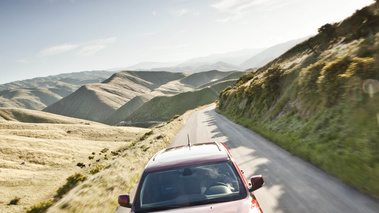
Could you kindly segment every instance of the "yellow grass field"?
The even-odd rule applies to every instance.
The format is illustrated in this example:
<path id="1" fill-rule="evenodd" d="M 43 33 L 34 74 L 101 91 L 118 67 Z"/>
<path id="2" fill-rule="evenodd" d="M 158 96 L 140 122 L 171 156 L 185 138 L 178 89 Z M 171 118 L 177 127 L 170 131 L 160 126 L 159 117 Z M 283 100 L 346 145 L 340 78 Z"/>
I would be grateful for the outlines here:
<path id="1" fill-rule="evenodd" d="M 115 127 L 77 119 L 67 118 L 50 114 L 36 111 L 35 114 L 43 114 L 44 119 L 49 118 L 53 121 L 58 121 L 61 123 L 23 123 L 18 121 L 13 114 L 2 110 L 0 113 L 0 212 L 4 213 L 25 212 L 27 208 L 36 203 L 52 198 L 55 194 L 58 188 L 66 183 L 66 178 L 77 172 L 82 172 L 88 170 L 90 164 L 95 164 L 98 159 L 104 160 L 105 155 L 109 154 L 109 161 L 116 157 L 110 155 L 110 151 L 116 151 L 121 147 L 128 146 L 131 142 L 140 137 L 151 129 L 136 128 L 132 127 Z M 15 205 L 9 205 L 10 201 L 16 197 L 20 198 L 19 202 Z M 83 163 L 87 166 L 81 169 L 77 165 L 79 162 Z M 35 117 L 30 115 L 29 111 L 25 111 L 24 117 Z M 102 153 L 101 151 L 106 147 L 109 151 Z M 88 156 L 93 156 L 94 158 L 90 160 Z"/>
<path id="2" fill-rule="evenodd" d="M 171 141 L 184 124 L 189 116 L 194 110 L 189 111 L 181 116 L 151 128 L 121 127 L 110 126 L 89 121 L 64 117 L 37 111 L 0 108 L 0 212 L 9 213 L 26 212 L 34 207 L 34 212 L 110 212 L 114 212 L 117 206 L 117 195 L 124 193 L 130 193 L 135 186 L 147 161 L 158 151 L 166 147 Z M 76 173 L 82 174 L 86 179 L 66 194 L 62 198 L 55 200 L 47 210 L 40 211 L 42 204 L 52 200 L 57 194 L 57 190 L 67 183 L 66 179 Z M 20 198 L 16 206 L 9 203 L 16 198 Z M 78 168 L 77 163 L 85 163 L 85 168 Z M 90 171 L 100 166 L 99 172 L 95 173 Z M 36 121 L 40 123 L 22 123 Z"/>

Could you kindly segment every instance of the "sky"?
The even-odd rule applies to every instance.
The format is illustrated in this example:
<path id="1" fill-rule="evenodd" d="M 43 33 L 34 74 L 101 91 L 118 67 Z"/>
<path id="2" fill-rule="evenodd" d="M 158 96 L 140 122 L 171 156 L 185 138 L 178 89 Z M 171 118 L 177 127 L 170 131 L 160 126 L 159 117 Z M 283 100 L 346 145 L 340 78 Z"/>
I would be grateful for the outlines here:
<path id="1" fill-rule="evenodd" d="M 247 49 L 267 48 L 291 40 L 317 34 L 318 28 L 327 23 L 332 23 L 341 21 L 363 7 L 372 4 L 374 0 L 0 0 L 0 84 L 20 80 L 57 74 L 93 70 L 103 70 L 134 65 L 140 62 L 181 62 L 192 58 Z"/>

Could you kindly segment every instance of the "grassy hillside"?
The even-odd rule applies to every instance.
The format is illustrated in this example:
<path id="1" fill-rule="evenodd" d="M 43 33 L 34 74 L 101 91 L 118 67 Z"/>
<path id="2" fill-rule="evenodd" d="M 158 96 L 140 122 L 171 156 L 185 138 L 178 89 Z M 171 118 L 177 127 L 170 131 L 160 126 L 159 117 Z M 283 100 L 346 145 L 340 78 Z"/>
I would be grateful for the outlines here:
<path id="1" fill-rule="evenodd" d="M 103 123 L 111 125 L 116 125 L 120 122 L 124 120 L 130 115 L 144 104 L 153 98 L 153 96 L 146 95 L 144 96 L 137 96 L 118 109 L 110 115 L 107 119 L 103 121 Z"/>
<path id="2" fill-rule="evenodd" d="M 39 111 L 20 109 L 0 109 L 0 212 L 8 213 L 23 212 L 31 206 L 42 201 L 46 201 L 53 197 L 56 193 L 66 182 L 66 178 L 76 173 L 90 172 L 91 170 L 96 169 L 98 164 L 106 164 L 105 155 L 108 154 L 108 159 L 112 161 L 111 151 L 116 151 L 125 146 L 131 144 L 134 140 L 150 130 L 146 129 L 131 127 L 113 127 L 89 121 L 65 117 Z M 86 166 L 81 168 L 76 165 L 80 162 Z M 100 159 L 101 161 L 95 162 Z"/>
<path id="3" fill-rule="evenodd" d="M 102 83 L 92 84 L 88 84 L 82 87 L 70 95 L 44 109 L 44 111 L 50 112 L 67 116 L 79 118 L 96 121 L 102 121 L 106 119 L 119 108 L 135 97 L 150 93 L 156 88 L 171 81 L 176 80 L 185 76 L 183 73 L 177 73 L 157 71 L 141 71 L 137 72 L 131 71 L 124 71 L 116 73 Z"/>
<path id="4" fill-rule="evenodd" d="M 193 90 L 197 87 L 207 83 L 216 81 L 235 73 L 242 75 L 242 72 L 230 72 L 212 71 L 192 74 L 157 71 L 124 71 L 116 73 L 102 83 L 90 84 L 83 86 L 73 93 L 44 109 L 44 111 L 67 116 L 90 120 L 115 124 L 121 121 L 143 104 L 145 100 L 141 99 L 135 99 L 129 104 L 127 103 L 136 97 L 142 96 L 151 98 L 157 96 L 172 95 Z"/>
<path id="5" fill-rule="evenodd" d="M 153 83 L 144 80 L 132 75 L 127 72 L 118 72 L 102 83 L 90 84 L 83 86 L 73 93 L 57 102 L 44 109 L 44 111 L 50 112 L 67 116 L 97 121 L 101 121 L 105 119 L 118 108 L 136 96 L 147 93 L 151 91 L 150 87 L 152 87 Z"/>
<path id="6" fill-rule="evenodd" d="M 30 109 L 41 110 L 53 103 L 68 95 L 73 92 L 78 88 L 74 87 L 60 86 L 58 85 L 53 87 L 43 87 L 20 89 L 12 89 L 0 91 L 0 107 L 8 107 Z"/>
<path id="7" fill-rule="evenodd" d="M 220 96 L 220 112 L 241 124 L 252 129 L 275 142 L 291 152 L 309 161 L 363 191 L 379 197 L 379 186 L 377 181 L 379 177 L 379 47 L 379 24 L 378 5 L 375 4 L 357 11 L 350 17 L 340 23 L 327 24 L 319 28 L 319 34 L 300 44 L 256 71 L 243 75 L 235 85 L 224 90 Z"/>
<path id="8" fill-rule="evenodd" d="M 184 78 L 179 81 L 184 84 L 190 85 L 194 88 L 198 88 L 205 84 L 209 83 L 213 81 L 218 80 L 227 76 L 235 72 L 236 71 L 232 71 L 226 72 L 215 70 L 211 70 L 213 71 L 195 73 Z"/>
<path id="9" fill-rule="evenodd" d="M 178 94 L 173 96 L 159 96 L 152 99 L 143 105 L 129 116 L 126 118 L 125 122 L 131 125 L 135 125 L 139 123 L 155 122 L 159 122 L 166 121 L 170 120 L 173 116 L 182 114 L 186 111 L 203 105 L 209 104 L 217 100 L 219 95 L 219 91 L 235 83 L 235 80 L 228 80 L 230 81 L 225 81 L 206 88 Z"/>
<path id="10" fill-rule="evenodd" d="M 153 129 L 146 129 L 119 127 L 108 127 L 101 125 L 104 130 L 79 127 L 81 131 L 70 132 L 77 137 L 80 143 L 75 143 L 72 150 L 76 152 L 75 157 L 71 159 L 71 148 L 67 146 L 68 165 L 78 162 L 83 162 L 86 166 L 82 168 L 74 166 L 76 168 L 65 167 L 61 159 L 54 161 L 60 163 L 60 169 L 55 169 L 54 173 L 48 173 L 48 169 L 39 171 L 40 175 L 35 180 L 28 177 L 16 177 L 22 174 L 19 170 L 6 182 L 16 181 L 20 178 L 24 178 L 28 187 L 15 182 L 3 191 L 4 186 L 0 184 L 1 193 L 7 192 L 13 194 L 1 197 L 0 211 L 7 212 L 52 212 L 114 212 L 117 205 L 117 195 L 124 193 L 130 193 L 137 182 L 147 161 L 158 151 L 164 148 L 172 140 L 193 111 L 190 111 L 168 123 L 161 124 Z M 16 164 L 19 168 L 15 168 L 15 170 L 30 168 L 29 162 L 22 165 Z M 14 202 L 16 194 L 20 199 L 16 205 L 6 205 L 10 200 Z M 49 149 L 55 148 L 59 152 L 61 148 L 50 145 Z M 53 140 L 49 145 L 53 144 L 59 140 Z M 113 144 L 121 145 L 117 149 Z M 81 150 L 85 158 L 81 159 Z M 47 145 L 42 140 L 40 145 Z M 45 123 L 42 127 L 47 128 Z M 35 193 L 30 196 L 29 192 Z M 87 159 L 93 157 L 92 161 Z M 57 128 L 62 126 L 53 126 Z"/>
<path id="11" fill-rule="evenodd" d="M 0 91 L 12 89 L 32 88 L 56 86 L 58 84 L 74 85 L 79 86 L 90 83 L 100 82 L 110 77 L 114 72 L 106 71 L 85 71 L 81 72 L 66 73 L 57 75 L 53 75 L 45 77 L 41 77 L 30 79 L 18 81 L 2 84 L 0 86 Z"/>
<path id="12" fill-rule="evenodd" d="M 137 77 L 151 83 L 150 89 L 153 90 L 157 88 L 162 85 L 166 84 L 171 81 L 174 81 L 182 78 L 186 76 L 186 74 L 182 73 L 175 72 L 155 71 L 128 71 L 129 74 Z"/>
<path id="13" fill-rule="evenodd" d="M 98 83 L 104 80 L 110 76 L 113 72 L 99 71 L 89 71 L 87 72 L 70 73 L 53 76 L 44 77 L 12 82 L 10 83 L 0 85 L 0 107 L 8 107 L 41 110 L 70 94 L 76 90 L 82 85 L 92 83 Z"/>
<path id="14" fill-rule="evenodd" d="M 0 122 L 11 121 L 16 121 L 24 123 L 41 123 L 64 124 L 86 124 L 84 123 L 91 124 L 95 124 L 95 122 L 79 119 L 68 117 L 63 116 L 50 113 L 33 110 L 26 109 L 12 108 L 0 108 Z"/>
<path id="15" fill-rule="evenodd" d="M 217 80 L 211 81 L 201 85 L 202 86 L 197 87 L 197 89 L 199 89 L 212 86 L 213 85 L 223 82 L 231 80 L 235 80 L 239 79 L 242 75 L 248 73 L 246 72 L 239 71 L 235 71 L 224 77 Z M 222 88 L 220 91 L 224 89 L 226 88 Z"/>

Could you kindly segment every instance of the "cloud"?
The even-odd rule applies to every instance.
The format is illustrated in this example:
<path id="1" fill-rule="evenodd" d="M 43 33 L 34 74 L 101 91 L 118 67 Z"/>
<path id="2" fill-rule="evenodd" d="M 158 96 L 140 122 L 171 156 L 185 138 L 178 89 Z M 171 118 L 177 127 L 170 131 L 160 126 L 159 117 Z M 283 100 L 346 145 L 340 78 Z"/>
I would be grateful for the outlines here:
<path id="1" fill-rule="evenodd" d="M 64 45 L 60 45 L 47 48 L 40 51 L 39 55 L 42 56 L 50 56 L 64 53 L 65 52 L 72 50 L 78 47 L 77 45 L 71 44 L 62 44 Z"/>
<path id="2" fill-rule="evenodd" d="M 180 9 L 182 10 L 178 10 L 174 12 L 175 16 L 181 16 L 189 12 L 189 10 L 187 9 Z"/>
<path id="3" fill-rule="evenodd" d="M 113 37 L 105 39 L 100 39 L 80 44 L 66 44 L 49 47 L 40 51 L 39 56 L 44 56 L 42 57 L 56 55 L 64 53 L 68 51 L 80 48 L 77 53 L 78 55 L 85 56 L 92 55 L 105 48 L 110 44 L 116 41 L 116 37 Z"/>
<path id="4" fill-rule="evenodd" d="M 116 37 L 111 37 L 113 38 L 102 39 L 96 40 L 87 44 L 82 46 L 78 53 L 79 55 L 84 56 L 92 55 L 103 49 L 107 47 L 107 45 L 116 41 Z"/>
<path id="5" fill-rule="evenodd" d="M 168 46 L 170 45 L 164 46 L 157 46 L 152 49 L 159 50 L 174 50 L 181 49 L 187 47 L 187 45 L 183 44 L 181 45 L 174 45 Z"/>
<path id="6" fill-rule="evenodd" d="M 230 15 L 225 18 L 217 20 L 223 22 L 227 22 L 229 21 L 238 19 L 242 17 L 245 12 L 255 6 L 262 6 L 266 4 L 270 4 L 273 3 L 267 0 L 220 0 L 220 1 L 210 5 L 211 7 L 216 9 L 223 13 L 227 13 Z"/>
<path id="7" fill-rule="evenodd" d="M 210 6 L 222 12 L 223 12 L 234 13 L 232 14 L 240 13 L 245 9 L 265 2 L 267 0 L 222 0 Z"/>
<path id="8" fill-rule="evenodd" d="M 151 36 L 153 36 L 157 35 L 161 33 L 161 31 L 150 31 L 152 32 L 141 33 L 140 36 L 146 37 Z"/>

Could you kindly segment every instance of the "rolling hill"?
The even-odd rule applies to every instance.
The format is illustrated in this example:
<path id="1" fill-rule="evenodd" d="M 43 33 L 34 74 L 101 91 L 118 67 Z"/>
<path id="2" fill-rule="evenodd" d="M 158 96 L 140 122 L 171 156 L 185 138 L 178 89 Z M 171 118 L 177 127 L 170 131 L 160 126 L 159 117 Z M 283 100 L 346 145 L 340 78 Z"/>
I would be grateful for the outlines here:
<path id="1" fill-rule="evenodd" d="M 262 67 L 241 77 L 234 86 L 226 89 L 220 94 L 220 112 L 235 121 L 253 130 L 275 142 L 292 153 L 299 156 L 361 190 L 379 198 L 379 186 L 377 182 L 379 175 L 379 79 L 379 3 L 377 2 L 369 6 L 358 10 L 350 17 L 338 23 L 329 23 L 322 26 L 318 29 L 319 33 L 294 47 Z"/>
<path id="2" fill-rule="evenodd" d="M 153 96 L 151 95 L 146 95 L 142 96 L 137 96 L 135 97 L 125 104 L 112 113 L 108 118 L 103 121 L 103 123 L 111 125 L 116 125 L 120 123 L 120 122 L 124 120 L 130 115 L 144 104 L 153 98 Z"/>
<path id="3" fill-rule="evenodd" d="M 219 96 L 219 92 L 225 88 L 232 85 L 236 82 L 236 79 L 232 80 L 229 80 L 217 83 L 211 86 L 187 92 L 185 92 L 172 96 L 161 96 L 155 97 L 141 106 L 131 114 L 124 119 L 122 123 L 127 125 L 134 126 L 149 126 L 153 123 L 158 123 L 170 120 L 172 118 L 176 115 L 180 115 L 188 110 L 196 108 L 204 105 L 209 104 L 217 100 Z"/>
<path id="4" fill-rule="evenodd" d="M 0 107 L 11 107 L 41 110 L 70 94 L 76 90 L 82 85 L 92 83 L 98 83 L 110 77 L 113 72 L 103 71 L 86 71 L 84 72 L 70 73 L 31 79 L 21 81 L 17 81 L 0 85 Z"/>
<path id="5" fill-rule="evenodd" d="M 90 83 L 102 81 L 101 79 L 106 79 L 110 77 L 114 72 L 106 71 L 83 71 L 81 72 L 64 73 L 57 75 L 52 75 L 45 77 L 40 77 L 18 81 L 10 82 L 11 83 L 0 84 L 0 91 L 11 89 L 28 88 L 44 87 L 51 86 L 55 86 L 58 82 L 65 83 L 73 85 L 82 85 Z"/>
<path id="6" fill-rule="evenodd" d="M 168 96 L 190 91 L 210 82 L 216 81 L 226 77 L 232 74 L 236 81 L 236 72 L 241 76 L 243 72 L 232 71 L 228 72 L 215 71 L 211 71 L 191 74 L 185 73 L 158 71 L 123 71 L 115 74 L 101 83 L 93 84 L 88 84 L 83 86 L 73 93 L 44 109 L 44 111 L 67 116 L 108 123 L 113 123 L 117 120 L 121 122 L 120 118 L 124 118 L 133 112 L 138 107 L 145 102 L 156 96 Z M 125 106 L 130 100 L 134 100 L 131 103 Z M 142 97 L 134 99 L 136 97 Z"/>
<path id="7" fill-rule="evenodd" d="M 96 123 L 91 121 L 68 117 L 55 114 L 51 113 L 34 110 L 15 108 L 0 108 L 0 122 L 11 121 L 26 123 L 40 123 L 63 124 L 85 124 L 90 125 L 88 124 L 92 124 Z"/>

